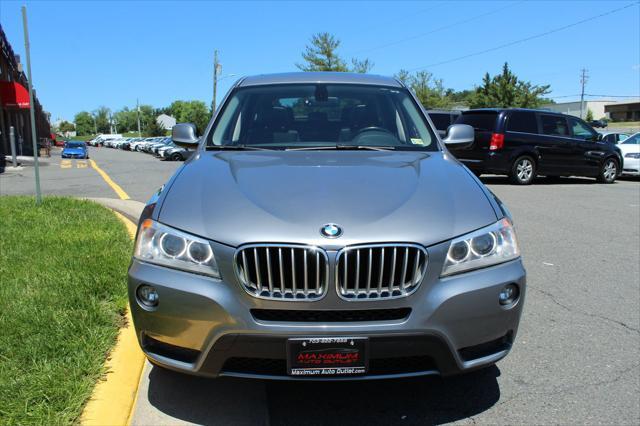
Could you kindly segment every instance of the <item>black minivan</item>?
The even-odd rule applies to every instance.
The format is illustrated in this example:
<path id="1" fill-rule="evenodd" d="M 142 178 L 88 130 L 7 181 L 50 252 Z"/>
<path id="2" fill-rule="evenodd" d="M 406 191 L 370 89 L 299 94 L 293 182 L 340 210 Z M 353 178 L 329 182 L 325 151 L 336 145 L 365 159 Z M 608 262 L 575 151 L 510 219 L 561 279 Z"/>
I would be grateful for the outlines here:
<path id="1" fill-rule="evenodd" d="M 485 173 L 508 175 L 513 183 L 524 185 L 532 183 L 537 175 L 552 177 L 559 176 L 582 176 L 595 177 L 600 182 L 613 183 L 622 169 L 623 160 L 620 150 L 614 144 L 602 140 L 602 136 L 584 121 L 576 117 L 547 111 L 524 109 L 476 109 L 465 111 L 456 119 L 456 124 L 466 124 L 475 128 L 475 139 L 472 146 L 458 149 L 449 148 L 452 154 L 478 175 Z"/>

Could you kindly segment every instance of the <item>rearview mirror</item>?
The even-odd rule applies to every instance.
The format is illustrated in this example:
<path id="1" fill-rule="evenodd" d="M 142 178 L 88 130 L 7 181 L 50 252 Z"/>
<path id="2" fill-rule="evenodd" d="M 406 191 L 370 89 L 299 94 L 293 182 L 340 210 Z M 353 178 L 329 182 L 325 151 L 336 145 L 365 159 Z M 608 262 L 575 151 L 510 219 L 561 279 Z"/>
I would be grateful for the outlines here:
<path id="1" fill-rule="evenodd" d="M 464 148 L 470 146 L 474 141 L 474 130 L 471 126 L 464 124 L 455 124 L 448 127 L 447 131 L 446 136 L 443 141 L 446 145 L 451 146 L 457 148 Z"/>
<path id="2" fill-rule="evenodd" d="M 195 147 L 199 143 L 199 139 L 196 135 L 196 126 L 191 123 L 181 123 L 175 125 L 172 129 L 172 139 L 175 144 L 186 148 Z"/>

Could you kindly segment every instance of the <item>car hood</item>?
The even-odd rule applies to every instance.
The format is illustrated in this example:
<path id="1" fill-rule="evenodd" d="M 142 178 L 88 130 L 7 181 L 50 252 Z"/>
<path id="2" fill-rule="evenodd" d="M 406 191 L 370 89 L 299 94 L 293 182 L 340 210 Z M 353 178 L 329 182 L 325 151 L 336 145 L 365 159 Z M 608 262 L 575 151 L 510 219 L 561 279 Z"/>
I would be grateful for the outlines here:
<path id="1" fill-rule="evenodd" d="M 443 241 L 495 222 L 498 218 L 485 193 L 464 167 L 448 154 L 439 152 L 325 151 L 246 151 L 242 152 L 201 152 L 180 171 L 164 198 L 158 218 L 160 222 L 193 234 L 233 246 L 254 242 L 279 242 L 323 245 L 328 248 L 367 242 L 414 242 L 427 245 Z M 319 235 L 320 228 L 326 223 L 336 223 L 344 229 L 340 239 L 329 240 Z"/>

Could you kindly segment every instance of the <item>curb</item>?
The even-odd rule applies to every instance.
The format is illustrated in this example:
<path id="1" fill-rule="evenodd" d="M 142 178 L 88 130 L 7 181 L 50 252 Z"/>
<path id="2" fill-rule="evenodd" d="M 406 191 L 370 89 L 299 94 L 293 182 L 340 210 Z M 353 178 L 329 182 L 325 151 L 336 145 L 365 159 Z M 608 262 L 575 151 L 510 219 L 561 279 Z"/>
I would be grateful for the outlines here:
<path id="1" fill-rule="evenodd" d="M 120 329 L 115 346 L 110 353 L 105 363 L 106 374 L 95 386 L 91 396 L 81 415 L 80 420 L 80 425 L 128 425 L 137 399 L 138 389 L 146 358 L 140 349 L 133 325 L 130 311 L 127 307 L 126 316 L 126 325 Z M 133 239 L 137 228 L 134 223 L 118 212 L 112 210 L 115 215 L 126 225 L 129 235 Z"/>

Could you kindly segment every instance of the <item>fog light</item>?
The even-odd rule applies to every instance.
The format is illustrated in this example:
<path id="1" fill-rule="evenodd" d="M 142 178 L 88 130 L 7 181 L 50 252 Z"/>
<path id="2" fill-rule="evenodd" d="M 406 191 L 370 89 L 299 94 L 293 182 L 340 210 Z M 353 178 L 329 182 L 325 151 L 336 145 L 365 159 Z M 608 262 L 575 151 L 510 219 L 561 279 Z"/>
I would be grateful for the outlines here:
<path id="1" fill-rule="evenodd" d="M 136 291 L 137 297 L 139 302 L 145 306 L 150 308 L 155 307 L 158 305 L 159 296 L 155 288 L 149 285 L 140 285 Z"/>
<path id="2" fill-rule="evenodd" d="M 518 299 L 519 295 L 519 290 L 517 285 L 513 284 L 507 284 L 501 291 L 499 295 L 499 303 L 502 305 L 508 305 L 514 303 Z"/>

